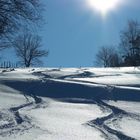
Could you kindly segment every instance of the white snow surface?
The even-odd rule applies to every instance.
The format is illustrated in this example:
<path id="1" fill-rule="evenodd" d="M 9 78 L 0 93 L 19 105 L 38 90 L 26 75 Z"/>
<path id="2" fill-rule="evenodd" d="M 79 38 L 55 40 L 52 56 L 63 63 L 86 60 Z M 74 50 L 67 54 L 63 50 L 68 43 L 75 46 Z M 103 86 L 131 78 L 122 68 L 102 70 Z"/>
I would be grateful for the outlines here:
<path id="1" fill-rule="evenodd" d="M 32 68 L 4 69 L 0 69 L 0 140 L 92 140 L 90 139 L 99 140 L 111 139 L 115 140 L 128 139 L 134 138 L 132 139 L 140 140 L 140 99 L 140 67 L 125 67 L 123 68 Z M 36 103 L 34 94 L 42 100 Z M 103 98 L 107 93 L 107 97 Z M 109 127 L 110 131 L 106 128 Z"/>

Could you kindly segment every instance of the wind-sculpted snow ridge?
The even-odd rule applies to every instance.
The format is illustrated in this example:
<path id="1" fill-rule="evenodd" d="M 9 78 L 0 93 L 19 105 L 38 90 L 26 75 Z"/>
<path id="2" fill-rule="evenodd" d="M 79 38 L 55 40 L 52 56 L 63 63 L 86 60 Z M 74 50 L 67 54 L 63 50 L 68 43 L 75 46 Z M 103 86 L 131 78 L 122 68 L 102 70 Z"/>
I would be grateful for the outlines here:
<path id="1" fill-rule="evenodd" d="M 2 120 L 0 124 L 0 136 L 4 138 L 4 137 L 17 134 L 21 134 L 20 135 L 32 128 L 37 128 L 37 126 L 36 126 L 32 123 L 32 119 L 26 115 L 20 114 L 20 110 L 27 108 L 25 107 L 30 107 L 32 109 L 37 107 L 41 107 L 41 103 L 42 105 L 43 103 L 42 99 L 38 97 L 34 97 L 35 102 L 30 102 L 14 107 L 12 107 L 8 109 L 4 109 L 0 111 L 0 120 Z"/>
<path id="2" fill-rule="evenodd" d="M 104 108 L 107 108 L 111 110 L 111 113 L 109 115 L 95 119 L 87 122 L 86 124 L 97 129 L 102 132 L 102 133 L 107 140 L 113 140 L 111 139 L 118 140 L 116 139 L 123 140 L 135 140 L 137 139 L 130 137 L 132 136 L 128 136 L 124 134 L 120 131 L 115 130 L 111 128 L 107 125 L 107 122 L 113 123 L 113 121 L 118 121 L 124 117 L 129 117 L 138 121 L 140 121 L 140 115 L 135 114 L 127 112 L 114 106 L 112 106 L 100 100 L 97 100 L 96 104 L 100 106 L 100 107 L 104 106 Z"/>
<path id="3" fill-rule="evenodd" d="M 40 96 L 54 98 L 77 98 L 94 99 L 99 98 L 102 100 L 113 100 L 118 101 L 116 100 L 133 101 L 140 101 L 140 88 L 126 87 L 122 86 L 108 85 L 97 84 L 91 83 L 79 82 L 70 80 L 50 79 L 43 79 L 39 80 L 17 81 L 5 81 L 4 84 L 25 94 L 30 96 L 37 95 L 35 96 Z"/>

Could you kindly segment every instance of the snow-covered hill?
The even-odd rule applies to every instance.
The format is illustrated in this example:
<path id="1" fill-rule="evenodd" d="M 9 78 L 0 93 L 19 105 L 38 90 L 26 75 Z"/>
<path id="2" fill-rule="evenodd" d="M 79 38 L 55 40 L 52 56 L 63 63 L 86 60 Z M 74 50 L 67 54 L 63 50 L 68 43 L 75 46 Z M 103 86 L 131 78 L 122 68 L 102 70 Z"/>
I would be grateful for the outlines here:
<path id="1" fill-rule="evenodd" d="M 99 140 L 113 140 L 136 139 L 140 140 L 140 132 L 139 134 L 140 126 L 140 68 L 128 67 L 130 68 L 64 68 L 60 69 L 56 68 L 39 68 L 17 69 L 0 69 L 0 140 L 92 140 L 90 139 Z"/>

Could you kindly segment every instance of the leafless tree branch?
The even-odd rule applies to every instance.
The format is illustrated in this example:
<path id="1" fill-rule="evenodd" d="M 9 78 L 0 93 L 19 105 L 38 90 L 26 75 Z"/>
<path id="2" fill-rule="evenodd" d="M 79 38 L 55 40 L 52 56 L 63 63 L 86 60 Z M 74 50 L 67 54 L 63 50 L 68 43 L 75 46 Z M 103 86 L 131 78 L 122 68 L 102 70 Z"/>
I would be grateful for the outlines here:
<path id="1" fill-rule="evenodd" d="M 32 65 L 36 64 L 37 62 L 41 62 L 40 58 L 48 55 L 48 51 L 44 50 L 41 49 L 41 38 L 37 35 L 35 35 L 27 33 L 28 34 L 19 35 L 14 42 L 14 47 L 16 51 L 17 57 L 19 58 L 21 63 L 25 65 L 26 67 L 30 67 Z"/>

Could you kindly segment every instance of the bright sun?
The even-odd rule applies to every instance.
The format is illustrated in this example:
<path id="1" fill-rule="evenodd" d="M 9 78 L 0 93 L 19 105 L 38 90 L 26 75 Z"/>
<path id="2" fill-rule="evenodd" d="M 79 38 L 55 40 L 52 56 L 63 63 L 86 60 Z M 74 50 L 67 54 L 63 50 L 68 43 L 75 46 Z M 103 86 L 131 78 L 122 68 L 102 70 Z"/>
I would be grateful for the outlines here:
<path id="1" fill-rule="evenodd" d="M 105 15 L 110 11 L 114 9 L 115 9 L 119 2 L 119 0 L 87 0 L 88 4 L 92 9 L 93 7 L 93 10 L 97 10 L 98 11 L 103 15 Z"/>

